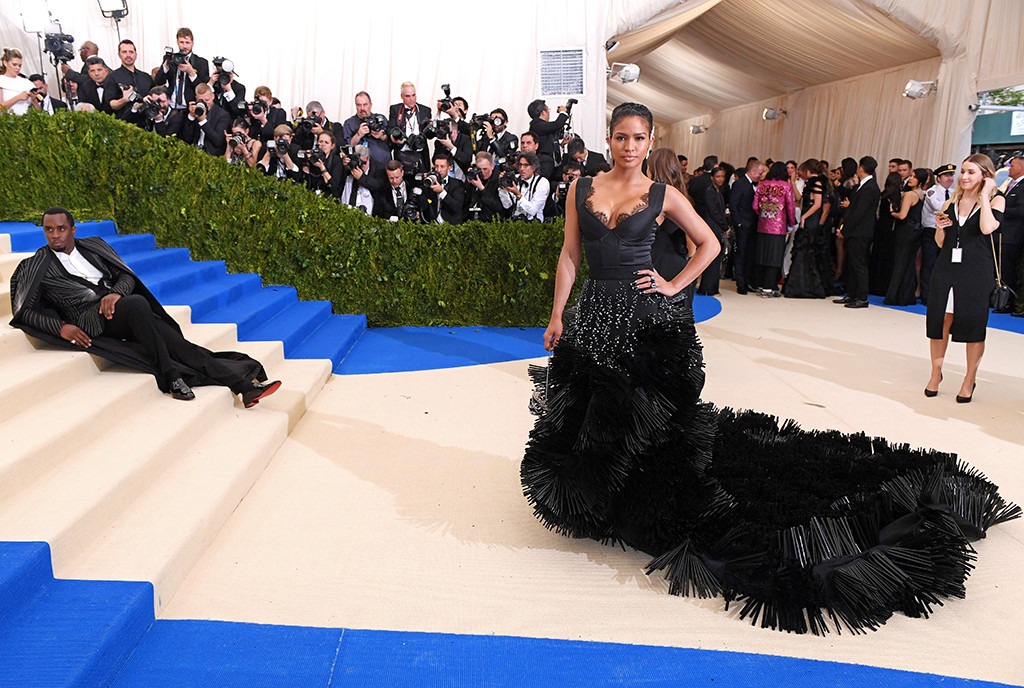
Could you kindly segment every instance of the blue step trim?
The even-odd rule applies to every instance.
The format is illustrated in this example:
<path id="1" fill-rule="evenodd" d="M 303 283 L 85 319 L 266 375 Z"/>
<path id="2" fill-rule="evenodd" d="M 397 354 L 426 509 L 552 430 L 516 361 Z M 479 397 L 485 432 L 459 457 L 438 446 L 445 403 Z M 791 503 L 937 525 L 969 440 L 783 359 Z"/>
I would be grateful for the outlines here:
<path id="1" fill-rule="evenodd" d="M 151 234 L 130 234 L 105 237 L 105 239 L 130 266 L 131 264 L 130 258 L 135 254 L 153 250 L 157 247 L 155 236 Z"/>
<path id="2" fill-rule="evenodd" d="M 367 330 L 367 321 L 365 315 L 333 315 L 288 354 L 290 358 L 311 359 L 329 359 L 334 363 L 335 373 L 349 353 Z"/>
<path id="3" fill-rule="evenodd" d="M 190 262 L 190 251 L 185 248 L 155 248 L 145 251 L 121 255 L 127 265 L 137 273 L 142 274 L 148 272 L 152 273 L 163 269 L 184 266 Z"/>
<path id="4" fill-rule="evenodd" d="M 191 309 L 193 322 L 212 322 L 200 319 L 232 302 L 262 289 L 262 282 L 259 275 L 248 273 L 243 274 L 225 274 L 214 279 L 168 295 L 163 301 L 164 305 L 188 305 Z"/>
<path id="5" fill-rule="evenodd" d="M 9 234 L 11 238 L 12 252 L 33 252 L 46 244 L 45 238 L 41 226 L 27 222 L 6 222 L 0 224 L 0 233 Z M 76 236 L 117 236 L 115 223 L 108 220 L 79 222 L 76 225 Z"/>
<path id="6" fill-rule="evenodd" d="M 198 322 L 233 322 L 237 324 L 237 332 L 239 340 L 252 340 L 249 334 L 291 304 L 297 302 L 297 293 L 293 287 L 273 286 L 261 289 L 200 318 Z"/>
<path id="7" fill-rule="evenodd" d="M 300 301 L 296 300 L 276 315 L 260 324 L 245 334 L 245 341 L 257 341 L 271 339 L 278 339 L 282 341 L 286 356 L 331 316 L 331 303 L 326 301 Z"/>
<path id="8" fill-rule="evenodd" d="M 36 595 L 43 585 L 53 578 L 49 544 L 44 542 L 13 542 L 0 544 L 0 622 Z"/>

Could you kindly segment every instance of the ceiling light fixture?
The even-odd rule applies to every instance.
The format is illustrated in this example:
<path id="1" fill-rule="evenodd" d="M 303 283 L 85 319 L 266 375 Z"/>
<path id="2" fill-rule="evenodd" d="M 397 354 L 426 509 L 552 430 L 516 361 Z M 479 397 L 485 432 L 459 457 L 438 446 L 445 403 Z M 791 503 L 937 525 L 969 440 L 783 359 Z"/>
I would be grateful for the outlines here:
<path id="1" fill-rule="evenodd" d="M 761 116 L 764 121 L 774 121 L 787 114 L 787 110 L 783 109 L 773 108 L 769 107 L 764 109 Z"/>
<path id="2" fill-rule="evenodd" d="M 638 65 L 630 63 L 614 63 L 608 68 L 607 73 L 608 78 L 618 80 L 625 84 L 638 81 L 640 77 L 640 69 Z"/>
<path id="3" fill-rule="evenodd" d="M 708 126 L 704 125 L 695 124 L 690 126 L 689 130 L 691 134 L 697 135 L 705 133 L 708 129 Z"/>

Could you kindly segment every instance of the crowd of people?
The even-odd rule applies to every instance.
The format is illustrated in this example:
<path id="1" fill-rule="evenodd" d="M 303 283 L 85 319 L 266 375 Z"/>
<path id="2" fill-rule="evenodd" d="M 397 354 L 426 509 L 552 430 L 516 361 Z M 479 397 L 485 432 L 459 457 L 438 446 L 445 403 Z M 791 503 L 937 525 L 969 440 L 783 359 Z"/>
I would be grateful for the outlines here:
<path id="1" fill-rule="evenodd" d="M 274 177 L 304 186 L 376 217 L 438 223 L 508 219 L 542 222 L 564 215 L 567 188 L 576 177 L 596 175 L 610 168 L 602 155 L 591 151 L 571 129 L 572 99 L 553 113 L 543 99 L 528 105 L 529 129 L 518 135 L 508 130 L 509 115 L 501 106 L 481 115 L 471 114 L 466 98 L 451 95 L 447 85 L 434 110 L 418 101 L 414 83 L 402 83 L 399 102 L 391 105 L 386 115 L 375 111 L 370 94 L 362 90 L 354 96 L 354 113 L 343 121 L 331 119 L 317 99 L 287 112 L 268 86 L 258 86 L 247 100 L 247 87 L 236 78 L 232 61 L 217 57 L 211 62 L 195 53 L 193 32 L 184 26 L 176 32 L 177 51 L 167 48 L 160 65 L 149 71 L 139 68 L 137 48 L 129 38 L 118 43 L 118 67 L 112 70 L 90 40 L 80 46 L 81 72 L 61 61 L 66 102 L 50 94 L 43 74 L 21 75 L 22 53 L 6 48 L 0 73 L 3 109 L 21 115 L 31 107 L 51 113 L 61 109 L 100 111 L 165 137 L 174 137 L 233 164 L 256 168 Z"/>

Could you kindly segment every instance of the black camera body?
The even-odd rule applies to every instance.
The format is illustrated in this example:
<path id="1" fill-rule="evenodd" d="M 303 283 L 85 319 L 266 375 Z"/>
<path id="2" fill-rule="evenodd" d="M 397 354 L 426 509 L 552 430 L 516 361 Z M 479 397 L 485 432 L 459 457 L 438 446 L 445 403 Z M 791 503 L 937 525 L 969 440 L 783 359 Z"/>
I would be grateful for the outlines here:
<path id="1" fill-rule="evenodd" d="M 413 222 L 418 222 L 420 218 L 420 205 L 423 192 L 423 188 L 418 185 L 411 188 L 410 196 L 400 210 L 402 219 Z M 417 182 L 422 179 L 422 174 L 418 174 L 414 176 Z"/>
<path id="2" fill-rule="evenodd" d="M 154 100 L 144 100 L 140 110 L 149 120 L 154 120 L 161 115 L 164 111 L 162 104 L 158 101 Z"/>
<path id="3" fill-rule="evenodd" d="M 481 170 L 477 165 L 473 164 L 466 169 L 464 173 L 467 181 L 471 181 L 480 178 L 481 174 Z"/>
<path id="4" fill-rule="evenodd" d="M 295 126 L 296 134 L 307 135 L 312 134 L 312 129 L 316 126 L 322 126 L 323 122 L 319 118 L 313 117 L 304 117 L 295 122 Z"/>
<path id="5" fill-rule="evenodd" d="M 449 138 L 452 131 L 452 120 L 439 118 L 429 121 L 423 128 L 423 135 L 426 139 L 441 138 Z"/>
<path id="6" fill-rule="evenodd" d="M 129 103 L 134 103 L 139 101 L 142 97 L 139 93 L 133 90 L 131 94 L 127 96 Z M 131 84 L 119 84 L 119 88 L 120 88 L 122 92 L 127 90 L 133 88 Z"/>
<path id="7" fill-rule="evenodd" d="M 260 99 L 258 98 L 246 104 L 248 110 L 254 115 L 258 115 L 263 113 L 266 109 L 266 104 Z"/>
<path id="8" fill-rule="evenodd" d="M 439 111 L 446 111 L 452 108 L 454 104 L 451 95 L 450 84 L 442 84 L 442 90 L 444 94 L 444 98 L 439 101 Z"/>
<path id="9" fill-rule="evenodd" d="M 368 128 L 371 132 L 379 132 L 384 131 L 387 127 L 388 121 L 387 117 L 379 113 L 374 113 L 366 117 L 360 119 L 360 122 L 366 124 Z M 401 131 L 397 127 L 392 130 L 391 134 L 393 137 L 395 131 Z"/>
<path id="10" fill-rule="evenodd" d="M 182 64 L 187 63 L 187 54 L 178 51 L 174 51 L 171 47 L 165 48 L 164 61 L 169 67 L 171 69 L 175 69 Z"/>
<path id="11" fill-rule="evenodd" d="M 361 167 L 362 160 L 359 155 L 357 146 L 347 145 L 341 147 L 342 154 L 349 159 L 346 168 L 351 171 Z"/>
<path id="12" fill-rule="evenodd" d="M 194 116 L 197 118 L 204 116 L 207 112 L 207 107 L 204 101 L 197 101 L 194 106 L 193 111 Z"/>
<path id="13" fill-rule="evenodd" d="M 73 48 L 74 37 L 70 35 L 62 33 L 46 33 L 44 36 L 44 52 L 50 53 L 56 62 L 66 63 L 72 60 L 75 56 Z"/>
<path id="14" fill-rule="evenodd" d="M 425 191 L 429 189 L 434 185 L 439 183 L 439 177 L 434 173 L 429 173 L 423 176 L 422 183 L 422 187 Z"/>
<path id="15" fill-rule="evenodd" d="M 279 137 L 274 140 L 277 155 L 282 157 L 289 152 L 289 142 L 283 137 Z"/>
<path id="16" fill-rule="evenodd" d="M 237 133 L 232 135 L 228 141 L 231 148 L 234 149 L 245 145 L 247 137 L 244 133 Z"/>

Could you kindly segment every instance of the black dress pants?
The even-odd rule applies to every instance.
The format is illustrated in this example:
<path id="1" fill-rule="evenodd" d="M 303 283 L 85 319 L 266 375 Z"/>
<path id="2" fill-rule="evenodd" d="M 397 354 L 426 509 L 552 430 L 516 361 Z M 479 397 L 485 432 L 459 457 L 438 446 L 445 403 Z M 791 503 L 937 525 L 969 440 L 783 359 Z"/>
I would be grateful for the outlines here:
<path id="1" fill-rule="evenodd" d="M 757 236 L 756 226 L 747 228 L 738 226 L 735 230 L 736 243 L 733 266 L 733 273 L 738 288 L 748 289 L 754 287 L 754 270 Z"/>
<path id="2" fill-rule="evenodd" d="M 852 300 L 868 300 L 870 250 L 872 241 L 870 237 L 845 237 L 844 242 L 846 257 L 845 275 L 846 279 L 846 297 Z"/>
<path id="3" fill-rule="evenodd" d="M 927 304 L 930 287 L 931 275 L 940 251 L 939 247 L 935 241 L 935 228 L 924 227 L 921 236 L 921 257 L 920 280 L 920 299 L 922 304 Z"/>
<path id="4" fill-rule="evenodd" d="M 1024 249 L 1024 244 L 1020 243 L 1010 243 L 1003 241 L 1001 251 L 1001 275 L 1003 283 L 1010 287 L 1017 294 L 1018 298 L 1022 296 L 1022 284 L 1024 284 L 1024 276 L 1018 281 L 1018 269 Z M 1009 307 L 1013 311 L 1017 307 L 1015 303 L 1011 303 Z M 997 238 L 995 246 L 999 247 L 999 241 Z"/>
<path id="5" fill-rule="evenodd" d="M 142 295 L 132 294 L 121 298 L 116 303 L 113 318 L 105 321 L 104 335 L 140 344 L 157 370 L 157 378 L 160 388 L 165 391 L 173 380 L 182 377 L 182 366 L 189 368 L 229 388 L 237 395 L 252 388 L 252 380 L 246 380 L 225 366 L 206 350 L 187 340 L 173 327 L 159 318 L 151 309 L 148 301 Z"/>

